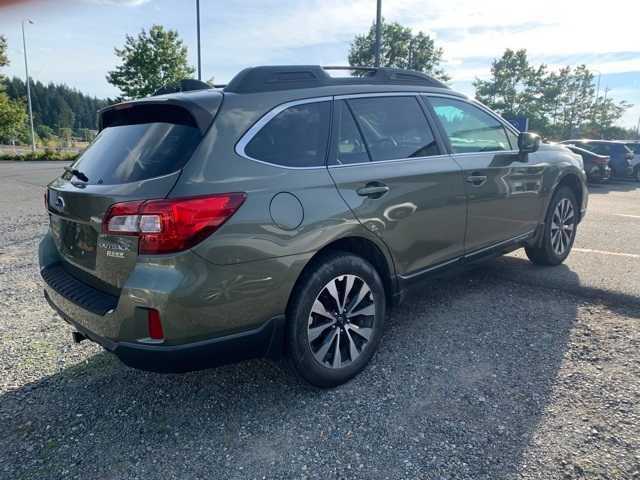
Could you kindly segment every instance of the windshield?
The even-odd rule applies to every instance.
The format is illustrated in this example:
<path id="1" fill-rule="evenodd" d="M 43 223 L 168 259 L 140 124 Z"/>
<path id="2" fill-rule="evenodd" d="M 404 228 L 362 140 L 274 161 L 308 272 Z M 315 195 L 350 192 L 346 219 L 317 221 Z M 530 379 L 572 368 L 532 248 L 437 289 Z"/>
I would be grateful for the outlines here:
<path id="1" fill-rule="evenodd" d="M 195 127 L 177 124 L 157 122 L 131 125 L 124 125 L 105 128 L 72 167 L 86 176 L 88 184 L 116 184 L 140 181 L 165 175 L 181 169 L 191 157 L 201 138 L 200 131 Z M 73 174 L 68 172 L 64 174 L 70 179 Z"/>

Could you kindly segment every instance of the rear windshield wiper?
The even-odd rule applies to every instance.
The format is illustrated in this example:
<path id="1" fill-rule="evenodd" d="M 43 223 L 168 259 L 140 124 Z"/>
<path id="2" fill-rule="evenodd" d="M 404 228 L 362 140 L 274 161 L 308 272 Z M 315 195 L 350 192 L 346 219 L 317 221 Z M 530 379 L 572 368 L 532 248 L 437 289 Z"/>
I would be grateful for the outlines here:
<path id="1" fill-rule="evenodd" d="M 68 172 L 79 179 L 80 180 L 84 182 L 88 182 L 89 178 L 82 172 L 78 170 L 68 166 L 64 167 L 65 172 Z"/>

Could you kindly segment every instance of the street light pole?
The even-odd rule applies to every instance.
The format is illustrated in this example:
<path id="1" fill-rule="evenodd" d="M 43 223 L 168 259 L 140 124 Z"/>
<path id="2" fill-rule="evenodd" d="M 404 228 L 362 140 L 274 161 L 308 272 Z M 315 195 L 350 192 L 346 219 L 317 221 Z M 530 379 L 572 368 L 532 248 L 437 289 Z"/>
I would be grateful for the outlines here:
<path id="1" fill-rule="evenodd" d="M 201 69 L 201 52 L 200 29 L 200 0 L 196 0 L 197 25 L 197 60 L 198 80 L 202 80 Z"/>
<path id="2" fill-rule="evenodd" d="M 375 61 L 374 66 L 379 68 L 380 64 L 380 60 L 381 38 L 381 0 L 377 0 L 376 26 L 375 37 Z"/>
<path id="3" fill-rule="evenodd" d="M 24 25 L 26 20 L 29 24 L 33 24 L 33 20 L 27 19 L 22 21 L 22 30 L 23 44 L 24 56 L 26 79 L 26 87 L 27 93 L 28 105 L 30 124 L 31 138 L 32 148 L 32 152 L 36 152 L 35 138 L 33 117 L 32 104 L 30 90 L 30 80 L 28 68 L 26 41 L 25 30 Z"/>

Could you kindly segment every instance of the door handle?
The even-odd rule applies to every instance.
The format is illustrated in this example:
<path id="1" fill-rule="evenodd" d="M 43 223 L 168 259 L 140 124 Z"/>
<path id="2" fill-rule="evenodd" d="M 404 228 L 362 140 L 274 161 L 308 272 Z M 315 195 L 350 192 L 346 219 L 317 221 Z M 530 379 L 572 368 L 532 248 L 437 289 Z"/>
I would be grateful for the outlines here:
<path id="1" fill-rule="evenodd" d="M 372 182 L 361 188 L 356 191 L 359 196 L 363 196 L 375 199 L 379 198 L 386 194 L 389 190 L 389 187 L 381 183 L 377 182 Z"/>
<path id="2" fill-rule="evenodd" d="M 487 176 L 485 175 L 475 174 L 475 173 L 465 178 L 466 182 L 471 184 L 474 186 L 480 186 L 484 184 L 487 180 Z"/>

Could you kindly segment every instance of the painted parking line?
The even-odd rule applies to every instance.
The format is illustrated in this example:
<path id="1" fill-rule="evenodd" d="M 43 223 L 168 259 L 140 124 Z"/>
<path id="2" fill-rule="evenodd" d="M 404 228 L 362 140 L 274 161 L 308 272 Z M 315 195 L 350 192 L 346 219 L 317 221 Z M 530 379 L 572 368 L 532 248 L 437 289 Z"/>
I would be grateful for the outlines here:
<path id="1" fill-rule="evenodd" d="M 614 214 L 612 215 L 623 217 L 629 218 L 640 219 L 640 215 L 622 214 Z"/>
<path id="2" fill-rule="evenodd" d="M 640 254 L 636 254 L 616 252 L 605 251 L 601 250 L 589 249 L 577 248 L 573 248 L 573 251 L 584 253 L 591 253 L 623 257 L 640 259 Z"/>

